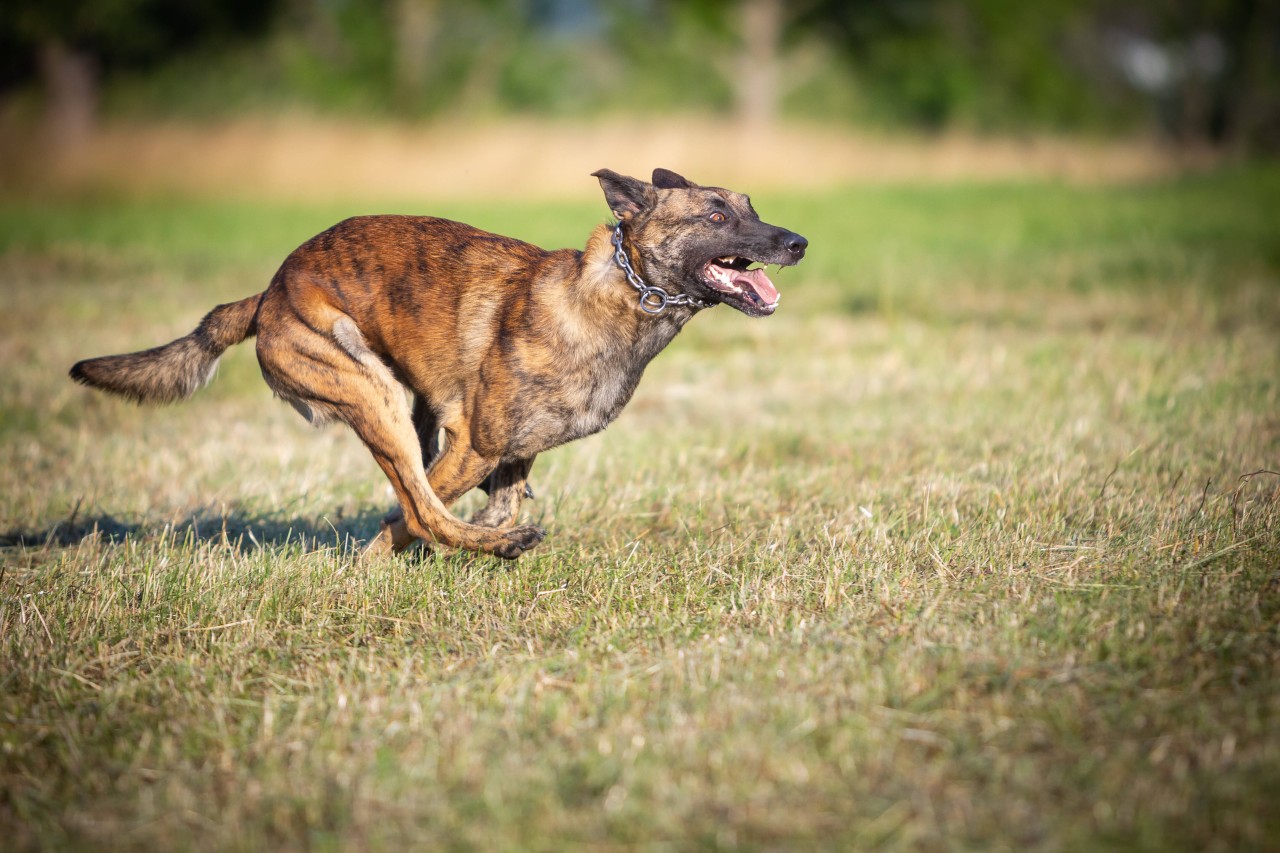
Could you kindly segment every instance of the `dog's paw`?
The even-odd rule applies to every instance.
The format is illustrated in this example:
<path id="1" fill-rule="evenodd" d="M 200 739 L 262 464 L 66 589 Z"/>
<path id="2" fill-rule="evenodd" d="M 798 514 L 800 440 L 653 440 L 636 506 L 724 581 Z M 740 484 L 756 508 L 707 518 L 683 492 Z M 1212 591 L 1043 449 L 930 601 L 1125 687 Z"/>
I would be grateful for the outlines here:
<path id="1" fill-rule="evenodd" d="M 546 534 L 544 530 L 535 526 L 527 526 L 514 529 L 504 536 L 502 543 L 492 552 L 501 558 L 514 560 L 519 557 L 526 551 L 533 548 L 542 541 Z"/>

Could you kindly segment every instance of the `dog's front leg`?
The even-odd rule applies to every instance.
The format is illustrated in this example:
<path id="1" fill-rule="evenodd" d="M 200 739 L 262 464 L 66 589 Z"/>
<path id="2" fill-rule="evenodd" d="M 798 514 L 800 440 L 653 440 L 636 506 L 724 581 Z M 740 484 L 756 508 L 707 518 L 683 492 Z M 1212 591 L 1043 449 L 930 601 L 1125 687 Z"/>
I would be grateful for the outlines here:
<path id="1" fill-rule="evenodd" d="M 471 518 L 471 523 L 488 527 L 501 528 L 511 526 L 517 517 L 522 501 L 527 497 L 532 497 L 527 480 L 535 457 L 501 463 L 489 477 L 486 490 L 489 494 L 489 499 L 485 506 Z"/>

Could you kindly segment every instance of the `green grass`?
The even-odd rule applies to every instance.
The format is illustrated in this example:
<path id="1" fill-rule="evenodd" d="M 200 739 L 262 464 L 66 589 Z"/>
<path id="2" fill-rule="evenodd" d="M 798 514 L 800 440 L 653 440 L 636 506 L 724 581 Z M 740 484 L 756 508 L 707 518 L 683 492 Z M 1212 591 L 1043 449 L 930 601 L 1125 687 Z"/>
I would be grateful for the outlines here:
<path id="1" fill-rule="evenodd" d="M 1244 849 L 1274 846 L 1280 830 L 1280 474 L 1280 437 L 1280 170 L 1256 167 L 1153 186 L 1084 189 L 1050 185 L 861 188 L 799 198 L 756 193 L 760 210 L 812 239 L 810 260 L 775 279 L 787 296 L 777 317 L 756 322 L 721 308 L 700 318 L 652 365 L 631 406 L 609 431 L 539 458 L 528 515 L 551 530 L 546 542 L 514 565 L 458 552 L 357 564 L 352 544 L 373 534 L 391 499 L 373 461 L 349 432 L 311 430 L 260 383 L 250 347 L 230 353 L 214 385 L 185 406 L 144 411 L 71 385 L 64 372 L 79 357 L 153 345 L 189 330 L 210 305 L 259 290 L 292 246 L 354 209 L 182 201 L 0 202 L 0 471 L 0 826 L 15 847 L 302 849 L 426 845 L 491 848 L 606 846 Z M 578 246 L 603 209 L 589 192 L 580 204 L 435 207 L 430 210 L 547 244 Z"/>

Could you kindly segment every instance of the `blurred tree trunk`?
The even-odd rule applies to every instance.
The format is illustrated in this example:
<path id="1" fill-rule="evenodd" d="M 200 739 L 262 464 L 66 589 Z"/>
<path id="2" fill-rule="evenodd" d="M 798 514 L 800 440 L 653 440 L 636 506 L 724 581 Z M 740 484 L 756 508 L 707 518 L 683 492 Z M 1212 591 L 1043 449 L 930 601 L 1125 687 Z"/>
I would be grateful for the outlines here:
<path id="1" fill-rule="evenodd" d="M 411 107 L 419 105 L 425 87 L 430 61 L 430 53 L 438 28 L 438 0 L 397 0 L 395 7 L 395 47 L 394 68 L 396 92 L 402 103 Z"/>
<path id="2" fill-rule="evenodd" d="M 1270 154 L 1280 153 L 1280 99 L 1276 95 L 1280 82 L 1280 56 L 1277 47 L 1280 43 L 1280 10 L 1272 3 L 1260 2 L 1255 5 L 1239 49 L 1243 52 L 1239 62 L 1240 69 L 1235 82 L 1235 95 L 1231 110 L 1231 134 L 1237 147 Z"/>
<path id="3" fill-rule="evenodd" d="M 87 54 L 77 51 L 56 38 L 50 38 L 43 42 L 39 49 L 38 63 L 46 98 L 46 126 L 51 142 L 57 147 L 72 147 L 83 143 L 89 138 L 95 125 L 98 102 L 98 85 L 97 72 L 93 58 Z"/>
<path id="4" fill-rule="evenodd" d="M 739 120 L 749 127 L 762 128 L 772 125 L 778 113 L 780 69 L 780 45 L 782 32 L 783 6 L 781 0 L 742 0 L 740 11 L 740 47 L 735 61 L 731 80 L 734 90 L 735 111 Z"/>

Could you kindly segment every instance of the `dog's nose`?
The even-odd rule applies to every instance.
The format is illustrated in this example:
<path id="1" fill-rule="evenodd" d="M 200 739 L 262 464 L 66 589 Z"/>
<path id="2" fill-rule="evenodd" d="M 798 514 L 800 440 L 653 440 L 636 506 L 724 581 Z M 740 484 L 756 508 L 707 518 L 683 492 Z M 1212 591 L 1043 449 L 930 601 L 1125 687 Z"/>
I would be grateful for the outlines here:
<path id="1" fill-rule="evenodd" d="M 808 244 L 808 240 L 801 235 L 791 232 L 785 240 L 785 245 L 788 251 L 798 257 L 803 255 Z"/>

